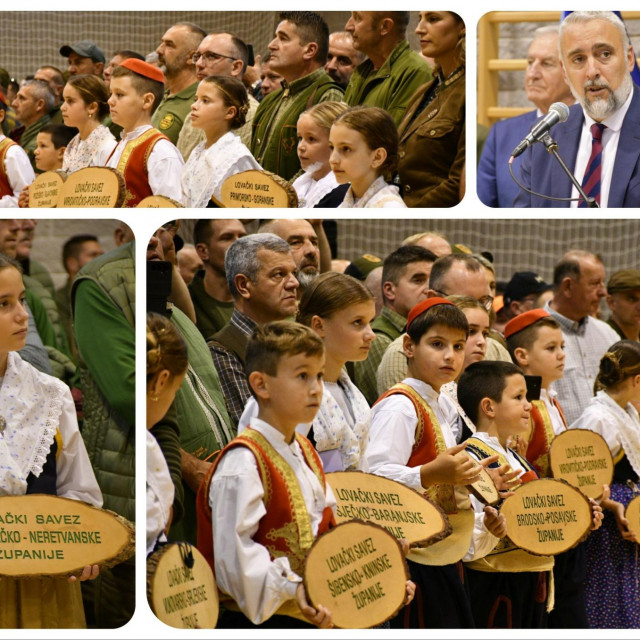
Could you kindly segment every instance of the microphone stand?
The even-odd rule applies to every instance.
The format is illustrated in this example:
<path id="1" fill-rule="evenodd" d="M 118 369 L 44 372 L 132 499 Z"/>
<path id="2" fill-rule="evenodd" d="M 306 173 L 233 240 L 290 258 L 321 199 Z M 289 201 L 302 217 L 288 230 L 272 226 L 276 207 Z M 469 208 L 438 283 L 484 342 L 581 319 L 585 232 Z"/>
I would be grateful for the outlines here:
<path id="1" fill-rule="evenodd" d="M 581 185 L 577 180 L 571 171 L 558 153 L 558 145 L 551 137 L 549 133 L 547 133 L 539 140 L 542 142 L 549 153 L 553 154 L 556 159 L 576 188 L 583 201 L 587 203 L 587 208 L 599 208 L 599 205 L 593 196 L 588 198 Z"/>

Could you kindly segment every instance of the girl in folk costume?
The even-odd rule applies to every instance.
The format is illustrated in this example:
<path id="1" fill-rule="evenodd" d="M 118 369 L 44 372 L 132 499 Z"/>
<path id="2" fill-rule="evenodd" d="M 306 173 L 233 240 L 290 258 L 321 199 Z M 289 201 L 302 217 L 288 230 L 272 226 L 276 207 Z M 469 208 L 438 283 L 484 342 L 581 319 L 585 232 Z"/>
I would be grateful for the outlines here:
<path id="1" fill-rule="evenodd" d="M 640 628 L 640 568 L 638 562 L 638 537 L 629 530 L 629 524 L 624 515 L 625 507 L 638 491 L 640 471 L 640 420 L 637 408 L 640 404 L 640 344 L 634 341 L 623 340 L 612 345 L 602 359 L 595 385 L 596 394 L 582 414 L 570 427 L 593 430 L 603 436 L 609 447 L 615 463 L 614 477 L 610 489 L 610 496 L 605 495 L 601 503 L 605 513 L 604 525 L 587 540 L 587 563 L 586 596 L 590 626 L 596 628 Z"/>
<path id="2" fill-rule="evenodd" d="M 395 171 L 398 160 L 398 133 L 393 119 L 385 110 L 375 107 L 364 107 L 360 106 L 351 108 L 338 118 L 333 125 L 330 132 L 330 143 L 331 150 L 330 163 L 339 184 L 350 183 L 350 187 L 347 192 L 340 208 L 388 208 L 407 207 L 398 193 L 398 188 L 385 182 L 385 175 L 390 178 Z"/>
<path id="3" fill-rule="evenodd" d="M 203 129 L 206 135 L 206 141 L 202 142 L 192 151 L 182 173 L 183 204 L 187 207 L 205 208 L 213 197 L 220 201 L 222 185 L 227 178 L 235 174 L 253 169 L 261 170 L 260 166 L 240 139 L 233 131 L 244 125 L 249 105 L 246 89 L 240 81 L 232 77 L 224 76 L 209 76 L 201 81 L 198 87 L 195 101 L 191 107 L 191 120 L 193 127 Z"/>
<path id="4" fill-rule="evenodd" d="M 149 430 L 163 418 L 171 405 L 187 371 L 188 365 L 186 344 L 177 330 L 167 319 L 156 313 L 148 313 L 147 318 L 147 430 L 146 434 L 147 446 L 147 492 L 147 555 L 154 551 L 157 543 L 166 541 L 166 535 L 171 523 L 174 498 L 174 485 L 163 453 L 155 438 Z"/>
<path id="5" fill-rule="evenodd" d="M 308 109 L 300 115 L 297 125 L 298 143 L 297 150 L 300 163 L 304 173 L 293 182 L 293 186 L 299 198 L 299 207 L 310 208 L 315 207 L 322 198 L 339 186 L 329 161 L 331 150 L 329 146 L 329 132 L 335 119 L 348 109 L 347 103 L 331 101 L 318 104 Z"/>
<path id="6" fill-rule="evenodd" d="M 61 106 L 61 112 L 65 125 L 78 128 L 78 133 L 67 146 L 63 158 L 63 171 L 70 173 L 89 166 L 96 166 L 104 154 L 108 155 L 116 147 L 116 140 L 108 128 L 101 123 L 110 112 L 108 103 L 109 91 L 104 81 L 94 74 L 83 74 L 71 77 L 65 86 L 63 92 L 64 101 Z"/>
<path id="7" fill-rule="evenodd" d="M 22 360 L 16 352 L 25 346 L 28 318 L 24 303 L 25 292 L 19 267 L 4 257 L 0 257 L 0 495 L 22 495 L 34 493 L 52 494 L 86 502 L 97 507 L 102 506 L 102 497 L 78 428 L 75 406 L 68 387 L 57 379 L 40 372 Z M 35 578 L 27 580 L 4 577 L 0 580 L 0 628 L 82 628 L 86 626 L 79 580 L 75 577 L 64 579 Z M 98 565 L 84 567 L 80 581 L 98 577 Z"/>
<path id="8" fill-rule="evenodd" d="M 315 444 L 326 472 L 353 469 L 367 470 L 363 457 L 368 442 L 370 419 L 370 408 L 362 393 L 351 381 L 344 367 L 347 362 L 362 361 L 366 358 L 375 336 L 370 326 L 375 314 L 375 304 L 373 296 L 363 283 L 350 276 L 333 272 L 319 275 L 303 294 L 298 311 L 298 321 L 314 330 L 324 341 L 326 361 L 323 385 L 324 391 L 321 406 L 312 424 L 309 437 Z"/>

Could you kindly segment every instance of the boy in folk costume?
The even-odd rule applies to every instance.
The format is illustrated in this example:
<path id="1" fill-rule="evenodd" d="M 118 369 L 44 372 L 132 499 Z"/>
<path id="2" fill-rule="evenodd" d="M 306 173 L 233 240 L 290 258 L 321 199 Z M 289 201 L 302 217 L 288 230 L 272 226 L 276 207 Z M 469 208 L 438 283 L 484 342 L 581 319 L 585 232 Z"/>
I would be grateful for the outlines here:
<path id="1" fill-rule="evenodd" d="M 257 327 L 247 346 L 246 369 L 250 386 L 259 408 L 258 417 L 251 418 L 250 425 L 223 450 L 202 484 L 197 497 L 198 521 L 198 547 L 212 564 L 225 609 L 218 626 L 225 628 L 248 628 L 258 625 L 274 628 L 287 627 L 332 626 L 330 612 L 324 607 L 313 608 L 307 601 L 302 580 L 304 559 L 316 537 L 330 528 L 334 522 L 335 498 L 326 480 L 320 459 L 308 440 L 294 431 L 297 423 L 312 422 L 321 403 L 324 348 L 322 341 L 311 329 L 295 323 L 280 321 Z"/>
<path id="2" fill-rule="evenodd" d="M 565 358 L 563 333 L 557 321 L 545 309 L 533 309 L 517 316 L 507 323 L 504 333 L 509 351 L 514 362 L 520 366 L 525 375 L 537 376 L 541 378 L 540 398 L 531 400 L 530 427 L 516 447 L 533 466 L 541 477 L 550 477 L 549 460 L 549 448 L 555 436 L 566 430 L 567 424 L 556 394 L 550 387 L 551 383 L 563 376 Z M 585 546 L 581 544 L 555 558 L 554 575 L 556 595 L 556 605 L 549 615 L 548 626 L 552 628 L 589 628 L 584 594 L 585 568 Z"/>
<path id="3" fill-rule="evenodd" d="M 108 157 L 102 158 L 99 164 L 116 169 L 123 175 L 126 185 L 125 207 L 135 207 L 143 198 L 153 195 L 163 195 L 181 203 L 182 193 L 180 180 L 183 163 L 181 155 L 168 138 L 151 126 L 151 117 L 161 100 L 164 92 L 164 75 L 159 68 L 140 60 L 127 58 L 113 72 L 110 85 L 111 96 L 108 102 L 113 122 L 123 127 L 122 139 Z"/>
<path id="4" fill-rule="evenodd" d="M 547 609 L 553 608 L 553 557 L 532 555 L 514 545 L 505 537 L 508 533 L 504 521 L 498 535 L 474 536 L 474 545 L 465 557 L 474 619 L 478 628 L 546 628 Z M 476 434 L 466 441 L 468 452 L 480 461 L 498 455 L 499 464 L 508 465 L 517 473 L 522 484 L 537 479 L 538 473 L 524 457 L 508 446 L 508 442 L 515 437 L 522 437 L 530 428 L 531 405 L 527 398 L 527 385 L 521 369 L 512 363 L 493 361 L 485 361 L 470 365 L 458 381 L 458 401 L 477 428 Z M 592 505 L 594 529 L 599 526 L 602 514 L 599 507 Z M 478 514 L 489 509 L 473 498 L 474 508 Z"/>
<path id="5" fill-rule="evenodd" d="M 35 179 L 35 175 L 27 154 L 20 146 L 5 136 L 0 129 L 0 208 L 9 208 L 18 207 L 18 201 L 21 191 Z M 4 120 L 7 110 L 7 102 L 4 95 L 0 90 L 0 126 Z"/>
<path id="6" fill-rule="evenodd" d="M 551 574 L 554 563 L 553 557 L 534 556 L 514 546 L 504 536 L 507 532 L 505 527 L 498 536 L 478 536 L 465 558 L 475 624 L 480 628 L 544 628 Z M 470 365 L 458 381 L 458 401 L 477 429 L 475 434 L 466 441 L 468 452 L 479 460 L 498 455 L 500 464 L 507 464 L 518 473 L 522 483 L 537 479 L 538 474 L 523 456 L 507 446 L 507 441 L 528 431 L 531 406 L 526 397 L 526 382 L 521 370 L 513 363 L 486 361 Z M 476 512 L 482 512 L 484 507 L 479 501 L 472 499 Z"/>
<path id="7" fill-rule="evenodd" d="M 463 365 L 468 323 L 464 313 L 446 299 L 435 297 L 420 302 L 409 313 L 403 350 L 408 360 L 408 377 L 381 396 L 372 409 L 370 439 L 365 456 L 371 472 L 400 482 L 424 494 L 444 509 L 454 530 L 449 537 L 425 549 L 413 549 L 408 556 L 411 579 L 417 584 L 415 599 L 391 621 L 392 627 L 467 628 L 474 626 L 461 560 L 469 548 L 474 530 L 474 514 L 465 485 L 477 480 L 480 466 L 464 452 L 465 444 L 458 445 L 451 425 L 457 420 L 457 412 L 450 402 L 445 402 L 440 394 L 440 387 L 458 377 Z M 495 512 L 488 511 L 481 519 L 481 526 L 498 533 L 501 521 Z M 494 456 L 482 464 L 487 465 L 498 459 Z"/>

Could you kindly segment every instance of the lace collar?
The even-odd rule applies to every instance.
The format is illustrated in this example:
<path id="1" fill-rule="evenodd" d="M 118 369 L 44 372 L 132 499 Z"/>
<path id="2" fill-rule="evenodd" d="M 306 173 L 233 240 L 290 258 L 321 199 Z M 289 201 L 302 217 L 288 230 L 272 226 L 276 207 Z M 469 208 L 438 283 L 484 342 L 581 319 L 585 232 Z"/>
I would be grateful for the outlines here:
<path id="1" fill-rule="evenodd" d="M 52 446 L 58 427 L 63 404 L 63 397 L 66 387 L 61 381 L 41 373 L 20 358 L 16 352 L 9 352 L 7 368 L 0 392 L 0 414 L 6 422 L 6 427 L 0 435 L 0 495 L 20 495 L 26 493 L 28 474 L 39 476 Z"/>

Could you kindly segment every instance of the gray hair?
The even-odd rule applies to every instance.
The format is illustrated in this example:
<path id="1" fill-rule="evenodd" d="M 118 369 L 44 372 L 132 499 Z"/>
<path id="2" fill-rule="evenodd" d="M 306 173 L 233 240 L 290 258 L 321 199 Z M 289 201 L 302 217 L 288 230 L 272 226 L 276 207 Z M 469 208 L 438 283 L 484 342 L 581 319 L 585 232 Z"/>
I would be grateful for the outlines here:
<path id="1" fill-rule="evenodd" d="M 464 264 L 468 272 L 475 273 L 482 271 L 482 266 L 478 260 L 470 255 L 466 254 L 451 254 L 437 259 L 433 264 L 432 269 L 430 274 L 429 287 L 435 290 L 441 290 L 444 285 L 444 280 L 451 269 L 457 264 Z"/>
<path id="2" fill-rule="evenodd" d="M 32 87 L 31 95 L 36 101 L 42 99 L 44 102 L 44 109 L 47 114 L 51 112 L 55 105 L 55 95 L 48 82 L 42 80 L 30 79 L 23 82 L 22 87 Z"/>
<path id="3" fill-rule="evenodd" d="M 560 28 L 559 24 L 551 24 L 553 25 L 548 25 L 540 27 L 534 30 L 533 35 L 533 40 L 546 36 L 551 35 L 558 35 Z"/>
<path id="4" fill-rule="evenodd" d="M 621 35 L 623 46 L 630 46 L 631 42 L 624 23 L 613 11 L 574 11 L 567 16 L 560 24 L 559 31 L 559 52 L 562 60 L 562 51 L 560 47 L 560 43 L 565 27 L 572 24 L 581 24 L 595 20 L 601 20 L 606 21 L 612 24 L 617 28 Z"/>
<path id="5" fill-rule="evenodd" d="M 291 254 L 291 248 L 286 241 L 272 233 L 257 233 L 239 238 L 228 249 L 225 256 L 225 270 L 228 287 L 231 294 L 234 299 L 238 297 L 238 292 L 235 286 L 235 277 L 239 274 L 245 275 L 252 283 L 256 283 L 261 264 L 257 257 L 258 251 L 263 250 L 284 254 Z"/>

